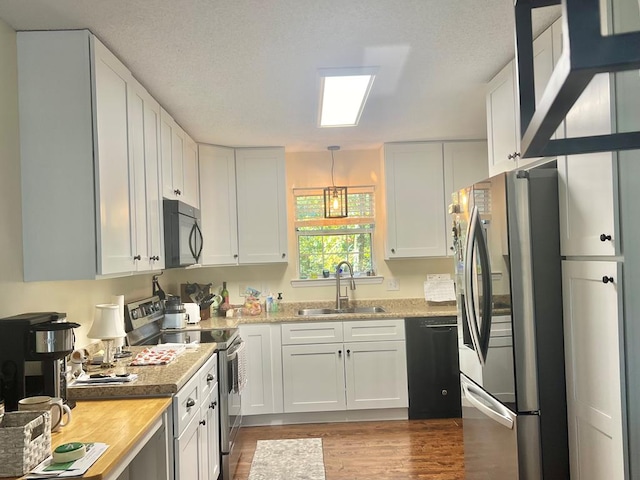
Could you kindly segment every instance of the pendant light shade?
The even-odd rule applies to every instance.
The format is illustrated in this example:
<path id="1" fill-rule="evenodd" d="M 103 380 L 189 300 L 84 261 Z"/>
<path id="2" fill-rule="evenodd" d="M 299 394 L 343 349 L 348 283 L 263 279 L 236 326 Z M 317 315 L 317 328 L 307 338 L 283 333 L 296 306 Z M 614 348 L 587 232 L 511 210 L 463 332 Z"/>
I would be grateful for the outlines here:
<path id="1" fill-rule="evenodd" d="M 329 146 L 328 149 L 331 153 L 332 164 L 331 165 L 331 174 L 332 186 L 324 188 L 324 218 L 343 218 L 348 216 L 347 193 L 347 186 L 336 187 L 334 181 L 334 151 L 340 150 L 340 146 Z"/>
<path id="2" fill-rule="evenodd" d="M 348 216 L 347 203 L 347 187 L 337 187 L 328 187 L 324 188 L 324 218 L 343 218 Z"/>

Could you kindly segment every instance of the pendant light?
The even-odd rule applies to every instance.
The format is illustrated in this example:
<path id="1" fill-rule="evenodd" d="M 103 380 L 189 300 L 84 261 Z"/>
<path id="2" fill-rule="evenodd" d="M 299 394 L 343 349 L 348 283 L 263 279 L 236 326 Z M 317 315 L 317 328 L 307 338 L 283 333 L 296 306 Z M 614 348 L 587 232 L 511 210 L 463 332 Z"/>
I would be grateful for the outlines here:
<path id="1" fill-rule="evenodd" d="M 347 187 L 336 187 L 334 180 L 334 151 L 340 150 L 340 146 L 329 146 L 328 149 L 331 153 L 331 178 L 332 186 L 324 188 L 324 218 L 343 218 L 348 216 L 347 199 Z"/>

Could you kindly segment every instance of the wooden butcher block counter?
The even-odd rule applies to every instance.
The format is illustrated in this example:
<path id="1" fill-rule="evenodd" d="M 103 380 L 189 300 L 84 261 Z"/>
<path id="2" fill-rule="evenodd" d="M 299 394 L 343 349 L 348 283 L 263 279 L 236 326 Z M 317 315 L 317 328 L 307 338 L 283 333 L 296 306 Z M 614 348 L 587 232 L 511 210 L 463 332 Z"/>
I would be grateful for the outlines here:
<path id="1" fill-rule="evenodd" d="M 51 444 L 52 450 L 64 443 L 75 442 L 89 443 L 94 442 L 106 443 L 109 447 L 82 478 L 93 480 L 108 480 L 117 479 L 141 450 L 153 436 L 163 434 L 163 416 L 171 404 L 171 398 L 167 397 L 152 398 L 96 400 L 78 401 L 76 406 L 72 411 L 72 419 L 70 423 L 51 435 Z"/>

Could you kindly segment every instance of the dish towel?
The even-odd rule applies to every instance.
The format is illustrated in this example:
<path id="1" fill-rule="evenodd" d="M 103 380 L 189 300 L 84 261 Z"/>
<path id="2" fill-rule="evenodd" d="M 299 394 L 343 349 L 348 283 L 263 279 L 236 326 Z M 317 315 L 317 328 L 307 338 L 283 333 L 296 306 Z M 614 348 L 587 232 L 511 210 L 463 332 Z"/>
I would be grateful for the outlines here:
<path id="1" fill-rule="evenodd" d="M 246 355 L 245 342 L 243 342 L 237 351 L 238 365 L 238 376 L 237 374 L 238 382 L 238 392 L 242 392 L 246 385 L 247 381 L 247 362 Z"/>

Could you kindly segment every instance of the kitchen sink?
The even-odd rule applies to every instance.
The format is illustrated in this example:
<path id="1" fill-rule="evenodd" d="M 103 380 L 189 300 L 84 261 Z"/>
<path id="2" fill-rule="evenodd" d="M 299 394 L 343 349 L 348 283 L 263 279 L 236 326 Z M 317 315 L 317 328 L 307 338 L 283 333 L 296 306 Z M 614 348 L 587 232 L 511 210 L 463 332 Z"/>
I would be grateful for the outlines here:
<path id="1" fill-rule="evenodd" d="M 376 306 L 372 307 L 357 307 L 340 309 L 328 308 L 318 308 L 302 309 L 298 310 L 297 315 L 302 316 L 327 316 L 332 315 L 355 314 L 364 314 L 385 313 L 385 310 L 381 307 Z"/>

